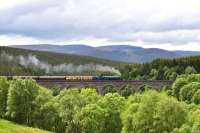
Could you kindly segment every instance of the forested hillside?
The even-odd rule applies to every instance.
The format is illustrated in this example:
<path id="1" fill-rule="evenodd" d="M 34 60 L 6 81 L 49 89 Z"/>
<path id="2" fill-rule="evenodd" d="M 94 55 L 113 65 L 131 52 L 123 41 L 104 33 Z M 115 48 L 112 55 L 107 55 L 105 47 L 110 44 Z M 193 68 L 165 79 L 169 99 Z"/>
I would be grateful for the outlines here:
<path id="1" fill-rule="evenodd" d="M 69 54 L 64 54 L 49 52 L 45 52 L 28 50 L 15 48 L 4 47 L 0 47 L 0 75 L 55 75 L 76 74 L 81 75 L 79 74 L 88 75 L 96 75 L 105 74 L 111 75 L 120 74 L 118 70 L 120 66 L 122 63 L 106 60 L 85 56 L 81 56 Z"/>
<path id="2" fill-rule="evenodd" d="M 139 80 L 143 79 L 160 80 L 174 80 L 178 75 L 183 74 L 187 74 L 200 73 L 200 56 L 193 56 L 191 57 L 185 57 L 174 59 L 157 59 L 149 63 L 139 64 L 131 64 L 127 65 L 121 70 L 122 76 L 125 79 L 135 79 Z"/>

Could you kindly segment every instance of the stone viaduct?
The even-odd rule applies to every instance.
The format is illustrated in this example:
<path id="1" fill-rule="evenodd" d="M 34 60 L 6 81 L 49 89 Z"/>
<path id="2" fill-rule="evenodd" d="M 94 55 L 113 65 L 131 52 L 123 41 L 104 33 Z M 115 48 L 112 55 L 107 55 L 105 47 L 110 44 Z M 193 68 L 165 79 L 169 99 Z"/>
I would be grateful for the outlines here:
<path id="1" fill-rule="evenodd" d="M 124 86 L 126 85 L 130 85 L 136 90 L 134 91 L 139 91 L 140 89 L 146 85 L 153 87 L 155 89 L 159 89 L 163 86 L 171 86 L 173 82 L 174 81 L 166 80 L 127 80 L 129 81 L 123 80 L 117 80 L 109 81 L 111 80 L 105 81 L 106 80 L 98 81 L 92 81 L 94 80 L 88 81 L 75 81 L 57 80 L 37 80 L 36 78 L 36 82 L 41 85 L 45 87 L 50 88 L 54 86 L 55 85 L 57 85 L 62 88 L 70 88 L 74 87 L 78 88 L 93 87 L 97 88 L 98 92 L 101 94 L 102 94 L 104 86 L 109 85 L 115 86 L 113 87 L 119 90 Z"/>

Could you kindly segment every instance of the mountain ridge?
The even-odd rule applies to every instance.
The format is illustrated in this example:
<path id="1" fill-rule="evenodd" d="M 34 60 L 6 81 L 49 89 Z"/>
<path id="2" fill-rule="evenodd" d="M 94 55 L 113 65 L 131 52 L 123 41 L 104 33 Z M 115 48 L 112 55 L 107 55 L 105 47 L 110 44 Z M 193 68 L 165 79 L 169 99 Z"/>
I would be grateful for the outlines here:
<path id="1" fill-rule="evenodd" d="M 158 48 L 144 48 L 136 46 L 128 45 L 108 45 L 95 47 L 86 45 L 84 44 L 73 44 L 65 45 L 45 44 L 39 44 L 33 45 L 13 45 L 9 47 L 11 47 L 27 49 L 43 51 L 47 51 L 59 53 L 73 54 L 80 55 L 89 56 L 98 58 L 124 62 L 131 63 L 142 63 L 151 61 L 158 58 L 167 59 L 180 57 L 187 56 L 191 56 L 200 55 L 200 51 L 179 51 L 181 50 L 174 51 L 170 51 Z"/>

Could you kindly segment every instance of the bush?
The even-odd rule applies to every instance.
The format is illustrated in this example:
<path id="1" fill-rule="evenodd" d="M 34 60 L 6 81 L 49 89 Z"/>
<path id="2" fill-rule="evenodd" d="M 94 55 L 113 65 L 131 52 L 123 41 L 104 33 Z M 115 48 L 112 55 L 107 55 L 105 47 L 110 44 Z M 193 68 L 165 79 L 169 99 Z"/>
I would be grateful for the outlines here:
<path id="1" fill-rule="evenodd" d="M 197 110 L 193 111 L 189 112 L 189 113 L 187 117 L 187 121 L 179 128 L 175 129 L 173 133 L 200 133 L 200 110 Z"/>
<path id="2" fill-rule="evenodd" d="M 193 83 L 190 83 L 182 87 L 180 91 L 180 100 L 189 102 L 190 104 L 192 101 L 192 99 L 197 90 L 200 90 L 200 83 L 196 82 L 191 82 Z"/>
<path id="3" fill-rule="evenodd" d="M 131 85 L 126 85 L 120 89 L 120 95 L 126 97 L 126 98 L 135 92 L 134 89 L 134 87 L 133 89 Z"/>
<path id="4" fill-rule="evenodd" d="M 118 91 L 113 87 L 115 86 L 109 85 L 105 85 L 103 88 L 103 95 L 107 94 L 108 93 L 114 93 Z"/>
<path id="5" fill-rule="evenodd" d="M 173 84 L 172 87 L 173 92 L 172 92 L 174 96 L 178 99 L 180 99 L 179 93 L 181 88 L 188 83 L 187 80 L 188 79 L 182 78 L 177 78 Z"/>
<path id="6" fill-rule="evenodd" d="M 198 90 L 197 90 L 193 96 L 192 101 L 192 102 L 196 104 L 200 104 L 200 89 Z"/>
<path id="7" fill-rule="evenodd" d="M 197 72 L 194 67 L 188 66 L 185 70 L 185 74 L 196 74 Z"/>
<path id="8" fill-rule="evenodd" d="M 53 96 L 55 96 L 59 95 L 61 90 L 60 86 L 56 85 L 54 85 L 51 89 L 53 93 Z"/>
<path id="9" fill-rule="evenodd" d="M 9 87 L 9 82 L 5 79 L 7 78 L 1 77 L 0 78 L 0 118 L 6 117 L 5 116 L 7 104 L 7 98 Z"/>

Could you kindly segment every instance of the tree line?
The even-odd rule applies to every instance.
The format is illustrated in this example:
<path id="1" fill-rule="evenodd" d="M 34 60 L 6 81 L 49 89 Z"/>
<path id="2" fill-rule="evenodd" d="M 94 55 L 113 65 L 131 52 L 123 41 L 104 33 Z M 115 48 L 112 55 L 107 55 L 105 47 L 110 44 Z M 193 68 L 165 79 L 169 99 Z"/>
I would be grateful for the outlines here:
<path id="1" fill-rule="evenodd" d="M 10 81 L 3 77 L 0 78 L 0 118 L 7 119 L 22 124 L 47 130 L 58 133 L 129 133 L 133 132 L 142 133 L 159 133 L 163 132 L 170 133 L 200 133 L 200 74 L 193 74 L 191 75 L 185 75 L 179 76 L 171 87 L 164 87 L 162 90 L 158 91 L 153 90 L 148 87 L 143 91 L 132 94 L 128 91 L 132 90 L 127 86 L 118 93 L 110 86 L 105 87 L 106 91 L 101 95 L 97 93 L 96 89 L 86 88 L 88 89 L 80 89 L 74 88 L 61 90 L 57 86 L 51 90 L 40 86 L 34 81 L 31 79 L 17 79 Z"/>
<path id="2" fill-rule="evenodd" d="M 175 80 L 178 75 L 185 74 L 192 74 L 199 73 L 200 71 L 200 56 L 195 56 L 191 57 L 187 57 L 172 59 L 157 59 L 151 62 L 146 63 L 142 64 L 131 64 L 125 65 L 121 70 L 122 76 L 125 80 L 126 79 L 133 80 L 131 79 L 140 80 L 144 80 L 148 79 L 153 80 Z"/>

